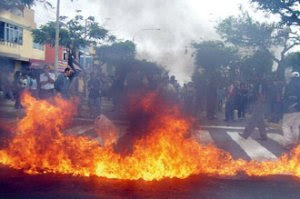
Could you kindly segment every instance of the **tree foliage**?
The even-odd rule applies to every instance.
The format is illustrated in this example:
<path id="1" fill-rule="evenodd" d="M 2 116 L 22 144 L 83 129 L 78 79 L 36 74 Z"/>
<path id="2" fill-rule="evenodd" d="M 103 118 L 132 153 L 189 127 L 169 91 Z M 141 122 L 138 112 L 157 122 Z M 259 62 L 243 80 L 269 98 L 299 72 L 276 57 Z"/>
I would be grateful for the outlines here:
<path id="1" fill-rule="evenodd" d="M 248 13 L 244 13 L 238 17 L 229 17 L 220 22 L 216 28 L 221 37 L 227 42 L 231 43 L 234 45 L 241 47 L 246 47 L 263 48 L 267 49 L 273 44 L 274 40 L 272 34 L 274 30 L 275 26 L 274 24 L 270 24 L 262 23 L 255 21 L 250 17 Z"/>
<path id="2" fill-rule="evenodd" d="M 280 15 L 283 23 L 289 25 L 295 25 L 299 26 L 300 24 L 300 5 L 299 0 L 251 0 L 252 3 L 256 3 L 258 6 L 258 8 L 266 11 L 271 13 Z"/>
<path id="3" fill-rule="evenodd" d="M 139 71 L 146 75 L 150 77 L 159 74 L 166 72 L 163 68 L 155 63 L 144 60 L 140 60 L 136 59 L 136 45 L 131 41 L 125 41 L 123 42 L 116 42 L 110 45 L 104 45 L 96 48 L 96 54 L 94 58 L 101 64 L 107 64 L 110 68 L 114 67 L 116 77 L 124 81 L 127 74 L 131 72 Z"/>
<path id="4" fill-rule="evenodd" d="M 253 20 L 248 13 L 242 13 L 242 15 L 235 17 L 229 17 L 225 19 L 220 23 L 218 25 L 216 29 L 221 36 L 226 42 L 234 45 L 242 50 L 246 49 L 250 49 L 255 52 L 258 50 L 262 52 L 267 52 L 278 65 L 278 74 L 281 79 L 284 75 L 284 67 L 283 62 L 287 53 L 293 48 L 300 45 L 300 38 L 297 32 L 293 32 L 291 28 L 285 25 L 272 23 L 272 24 L 258 22 Z M 274 48 L 280 49 L 280 56 L 276 57 L 274 53 L 272 52 Z"/>
<path id="5" fill-rule="evenodd" d="M 96 55 L 99 60 L 99 61 L 110 64 L 116 65 L 125 61 L 132 60 L 135 58 L 136 52 L 136 47 L 134 43 L 130 41 L 127 41 L 123 42 L 118 42 L 114 43 L 111 45 L 104 45 L 96 48 Z"/>
<path id="6" fill-rule="evenodd" d="M 0 3 L 0 10 L 6 10 L 16 8 L 24 8 L 25 6 L 30 8 L 32 6 L 36 3 L 40 3 L 44 4 L 44 5 L 49 7 L 53 7 L 51 3 L 47 0 L 1 0 Z"/>
<path id="7" fill-rule="evenodd" d="M 225 67 L 231 64 L 236 58 L 236 49 L 235 49 L 231 47 L 227 47 L 223 42 L 219 41 L 205 41 L 198 43 L 194 43 L 193 46 L 195 49 L 195 63 L 198 68 L 202 68 L 207 71 L 210 72 L 214 72 L 219 71 L 221 67 Z"/>
<path id="8" fill-rule="evenodd" d="M 286 68 L 290 67 L 291 68 L 295 71 L 299 71 L 300 73 L 300 52 L 291 52 L 293 53 L 289 53 L 286 57 L 286 59 L 285 59 L 283 64 L 284 64 Z"/>
<path id="9" fill-rule="evenodd" d="M 81 15 L 79 10 L 78 13 L 74 18 L 70 19 L 66 17 L 60 17 L 60 45 L 64 46 L 68 49 L 69 55 L 69 65 L 72 66 L 72 62 L 74 58 L 78 58 L 76 56 L 80 48 L 83 48 L 91 44 L 97 45 L 103 42 L 114 41 L 115 37 L 108 34 L 108 30 L 102 27 L 96 22 L 94 17 L 85 18 Z M 55 42 L 55 22 L 50 22 L 44 25 L 43 25 L 38 29 L 33 30 L 32 32 L 35 42 L 40 43 L 45 43 L 50 44 L 54 46 Z"/>
<path id="10" fill-rule="evenodd" d="M 252 78 L 253 76 L 257 76 L 264 77 L 269 75 L 272 71 L 273 61 L 272 56 L 269 51 L 264 50 L 260 49 L 261 50 L 258 50 L 252 55 L 245 56 L 242 60 L 240 64 L 241 68 L 241 71 L 243 79 L 247 80 Z"/>
<path id="11" fill-rule="evenodd" d="M 60 30 L 60 44 L 69 48 L 75 48 L 84 47 L 91 43 L 97 44 L 106 40 L 113 40 L 115 37 L 108 35 L 108 31 L 102 27 L 96 22 L 94 17 L 89 17 L 86 19 L 81 15 L 76 15 L 74 18 L 67 21 L 68 17 L 61 17 Z M 33 34 L 35 42 L 42 43 L 46 43 L 54 45 L 55 41 L 55 22 L 50 22 L 44 25 L 43 25 L 38 29 L 33 30 Z"/>

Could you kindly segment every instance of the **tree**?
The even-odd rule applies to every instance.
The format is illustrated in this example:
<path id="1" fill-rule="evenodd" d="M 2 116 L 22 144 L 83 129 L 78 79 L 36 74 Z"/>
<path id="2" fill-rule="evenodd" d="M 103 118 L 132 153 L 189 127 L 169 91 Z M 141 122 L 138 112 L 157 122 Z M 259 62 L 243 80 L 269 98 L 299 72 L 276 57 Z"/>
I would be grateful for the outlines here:
<path id="1" fill-rule="evenodd" d="M 297 52 L 293 52 L 288 54 L 285 59 L 283 65 L 284 63 L 285 68 L 291 68 L 295 71 L 299 71 L 300 73 L 300 53 L 299 51 Z"/>
<path id="2" fill-rule="evenodd" d="M 79 50 L 91 44 L 97 45 L 104 41 L 114 41 L 115 37 L 109 35 L 107 30 L 102 27 L 96 22 L 94 17 L 89 17 L 85 19 L 82 15 L 80 15 L 78 10 L 78 14 L 74 18 L 67 21 L 68 17 L 61 17 L 60 20 L 61 21 L 60 26 L 60 45 L 64 46 L 68 49 L 69 65 L 73 68 L 73 63 L 78 57 Z M 42 26 L 38 29 L 33 30 L 32 32 L 35 42 L 40 43 L 45 43 L 50 44 L 54 46 L 55 38 L 55 22 L 50 22 Z"/>
<path id="3" fill-rule="evenodd" d="M 258 50 L 252 55 L 245 56 L 241 61 L 240 65 L 242 66 L 240 67 L 241 71 L 242 79 L 246 80 L 250 80 L 251 79 L 255 76 L 265 77 L 272 73 L 272 69 L 273 63 L 272 55 L 270 55 L 269 51 L 265 51 L 260 49 L 261 50 Z"/>
<path id="4" fill-rule="evenodd" d="M 124 42 L 118 42 L 114 43 L 111 45 L 104 45 L 96 48 L 96 56 L 99 61 L 105 63 L 116 65 L 125 61 L 132 60 L 135 58 L 136 52 L 136 47 L 134 43 L 130 41 L 126 41 Z"/>
<path id="5" fill-rule="evenodd" d="M 96 48 L 96 53 L 95 58 L 101 65 L 106 64 L 110 67 L 114 67 L 115 69 L 116 76 L 121 79 L 124 80 L 127 74 L 131 72 L 137 71 L 141 71 L 145 75 L 151 76 L 155 74 L 162 74 L 164 69 L 155 63 L 144 60 L 140 60 L 136 59 L 136 45 L 131 41 L 126 41 L 124 42 L 116 42 L 110 45 L 104 45 Z"/>
<path id="6" fill-rule="evenodd" d="M 239 47 L 248 47 L 268 49 L 272 46 L 274 38 L 272 36 L 275 26 L 274 24 L 270 24 L 262 23 L 255 21 L 250 17 L 248 13 L 244 13 L 238 17 L 231 16 L 227 18 L 220 22 L 216 28 L 218 32 L 225 41 Z"/>
<path id="7" fill-rule="evenodd" d="M 32 6 L 36 3 L 42 3 L 46 6 L 52 7 L 51 3 L 49 1 L 45 0 L 1 0 L 0 3 L 0 10 L 6 10 L 14 8 L 24 8 L 26 6 L 30 8 Z"/>
<path id="8" fill-rule="evenodd" d="M 136 47 L 134 43 L 130 41 L 126 41 L 124 42 L 116 42 L 110 45 L 105 45 L 98 47 L 96 47 L 96 53 L 94 59 L 96 61 L 101 65 L 107 64 L 110 68 L 115 68 L 118 76 L 122 76 L 122 78 L 125 78 L 126 74 L 126 70 L 127 72 L 131 66 L 132 60 L 134 60 L 136 53 Z"/>
<path id="9" fill-rule="evenodd" d="M 300 3 L 299 5 L 299 0 L 251 0 L 252 3 L 256 3 L 257 4 L 259 9 L 265 10 L 265 11 L 280 15 L 281 19 L 284 24 L 291 25 L 295 25 L 299 26 L 300 24 L 300 13 L 299 9 Z"/>
<path id="10" fill-rule="evenodd" d="M 286 55 L 290 50 L 296 46 L 300 45 L 300 38 L 297 33 L 298 32 L 293 32 L 291 28 L 287 26 L 279 24 L 273 24 L 263 23 L 255 21 L 250 17 L 248 13 L 243 13 L 238 17 L 229 17 L 223 20 L 216 28 L 218 32 L 225 41 L 225 42 L 230 43 L 241 49 L 249 49 L 255 52 L 258 50 L 265 52 L 268 51 L 272 58 L 278 65 L 277 74 L 279 78 L 284 78 L 284 69 L 283 62 Z M 272 51 L 275 48 L 280 50 L 280 56 L 276 57 Z"/>
<path id="11" fill-rule="evenodd" d="M 210 79 L 215 77 L 216 76 L 220 76 L 225 75 L 224 73 L 228 68 L 229 66 L 230 71 L 234 71 L 235 62 L 237 59 L 237 52 L 235 48 L 231 47 L 227 47 L 223 42 L 219 41 L 202 41 L 204 42 L 197 43 L 193 43 L 192 45 L 195 49 L 195 65 L 197 66 L 197 70 L 202 69 L 203 71 L 206 75 L 206 77 Z"/>

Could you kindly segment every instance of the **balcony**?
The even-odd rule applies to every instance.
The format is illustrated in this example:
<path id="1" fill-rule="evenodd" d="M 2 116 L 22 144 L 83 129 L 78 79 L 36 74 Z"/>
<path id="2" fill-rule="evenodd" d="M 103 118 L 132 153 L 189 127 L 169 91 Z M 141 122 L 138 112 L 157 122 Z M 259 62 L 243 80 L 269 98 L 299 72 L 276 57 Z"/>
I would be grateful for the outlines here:
<path id="1" fill-rule="evenodd" d="M 23 46 L 19 44 L 14 42 L 8 41 L 7 41 L 0 39 L 0 45 L 2 45 L 14 48 L 20 48 Z"/>

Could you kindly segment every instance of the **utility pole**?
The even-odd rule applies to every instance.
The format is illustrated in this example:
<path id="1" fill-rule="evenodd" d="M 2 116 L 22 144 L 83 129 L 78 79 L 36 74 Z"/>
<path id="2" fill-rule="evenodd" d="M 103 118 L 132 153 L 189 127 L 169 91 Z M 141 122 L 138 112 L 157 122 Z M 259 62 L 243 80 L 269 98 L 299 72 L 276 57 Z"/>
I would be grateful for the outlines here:
<path id="1" fill-rule="evenodd" d="M 60 0 L 57 0 L 57 4 L 56 17 L 56 27 L 55 44 L 55 58 L 54 67 L 55 73 L 57 76 L 58 71 L 58 67 L 59 51 L 59 28 L 60 22 L 59 17 L 60 19 Z"/>
<path id="2" fill-rule="evenodd" d="M 83 66 L 85 70 L 86 68 L 86 46 L 83 50 L 83 54 L 84 52 L 83 57 Z M 87 25 L 87 19 L 85 19 L 85 33 L 84 37 L 86 40 L 87 36 L 87 27 L 88 23 Z"/>

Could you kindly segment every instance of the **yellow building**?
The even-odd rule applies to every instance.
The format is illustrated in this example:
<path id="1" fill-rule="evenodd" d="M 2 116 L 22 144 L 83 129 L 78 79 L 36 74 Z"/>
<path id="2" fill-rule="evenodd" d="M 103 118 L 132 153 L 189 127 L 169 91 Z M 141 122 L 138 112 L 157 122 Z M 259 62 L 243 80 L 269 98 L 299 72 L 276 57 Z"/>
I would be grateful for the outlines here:
<path id="1" fill-rule="evenodd" d="M 26 7 L 23 9 L 15 9 L 4 11 L 0 10 L 0 70 L 3 71 L 3 69 L 11 71 L 21 70 L 25 68 L 28 68 L 30 64 L 30 60 L 45 60 L 45 55 L 44 46 L 34 43 L 31 31 L 36 28 L 36 24 L 34 21 L 34 11 Z"/>

